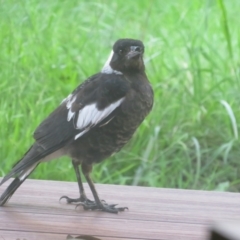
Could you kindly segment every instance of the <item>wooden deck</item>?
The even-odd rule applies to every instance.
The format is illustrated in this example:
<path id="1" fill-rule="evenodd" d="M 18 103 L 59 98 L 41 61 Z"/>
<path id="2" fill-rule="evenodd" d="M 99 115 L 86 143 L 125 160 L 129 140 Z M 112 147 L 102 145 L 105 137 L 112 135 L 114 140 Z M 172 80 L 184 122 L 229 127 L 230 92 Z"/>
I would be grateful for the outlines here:
<path id="1" fill-rule="evenodd" d="M 110 203 L 118 203 L 122 206 L 128 206 L 130 210 L 117 214 L 113 214 L 102 212 L 85 211 L 81 208 L 76 209 L 73 205 L 58 202 L 60 196 L 65 195 L 72 197 L 78 197 L 77 183 L 51 181 L 27 180 L 20 188 L 5 207 L 0 207 L 0 240 L 51 240 L 66 240 L 68 233 L 73 236 L 86 235 L 91 235 L 99 238 L 102 240 L 122 240 L 126 239 L 137 240 L 143 239 L 188 240 L 198 240 L 208 239 L 208 231 L 209 227 L 213 222 L 221 220 L 227 221 L 229 220 L 240 221 L 240 194 L 236 193 L 226 193 L 202 191 L 167 189 L 144 187 L 121 186 L 96 184 L 100 197 Z M 3 192 L 7 185 L 5 183 L 0 189 L 0 194 Z M 92 198 L 87 187 L 86 188 L 89 198 Z"/>

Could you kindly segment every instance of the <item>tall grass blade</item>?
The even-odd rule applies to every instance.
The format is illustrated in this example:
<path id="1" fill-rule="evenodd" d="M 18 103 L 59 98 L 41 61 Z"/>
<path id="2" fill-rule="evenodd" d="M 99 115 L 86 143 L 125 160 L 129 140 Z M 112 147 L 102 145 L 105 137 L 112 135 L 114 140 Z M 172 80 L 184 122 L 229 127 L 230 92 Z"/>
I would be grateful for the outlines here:
<path id="1" fill-rule="evenodd" d="M 231 35 L 229 29 L 227 13 L 227 11 L 225 7 L 224 2 L 223 0 L 218 0 L 218 1 L 222 15 L 221 18 L 222 16 L 222 22 L 224 34 L 225 37 L 227 42 L 228 50 L 230 57 L 233 58 L 233 54 L 231 40 Z"/>
<path id="2" fill-rule="evenodd" d="M 230 119 L 233 131 L 234 138 L 237 140 L 238 138 L 238 131 L 237 124 L 235 116 L 231 107 L 225 100 L 221 100 L 220 102 L 225 108 L 227 112 Z"/>
<path id="3" fill-rule="evenodd" d="M 198 138 L 192 137 L 192 141 L 193 141 L 195 147 L 196 157 L 196 166 L 195 177 L 193 187 L 195 188 L 197 185 L 199 180 L 201 167 L 201 151 L 199 141 L 196 139 Z"/>

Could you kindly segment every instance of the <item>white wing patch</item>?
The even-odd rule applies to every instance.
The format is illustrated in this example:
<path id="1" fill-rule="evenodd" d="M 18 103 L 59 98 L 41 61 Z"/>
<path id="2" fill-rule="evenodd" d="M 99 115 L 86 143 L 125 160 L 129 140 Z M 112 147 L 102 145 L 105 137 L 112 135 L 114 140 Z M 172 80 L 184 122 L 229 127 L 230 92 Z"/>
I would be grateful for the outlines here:
<path id="1" fill-rule="evenodd" d="M 112 68 L 110 65 L 110 63 L 114 53 L 112 50 L 111 53 L 109 56 L 109 57 L 101 71 L 101 73 L 110 74 L 114 73 L 120 75 L 122 75 L 122 72 L 114 70 Z"/>
<path id="2" fill-rule="evenodd" d="M 87 132 L 88 130 L 89 132 L 89 128 L 86 129 L 78 134 L 76 135 L 74 139 L 76 140 L 77 139 Z"/>
<path id="3" fill-rule="evenodd" d="M 84 130 L 75 136 L 75 140 L 80 137 L 88 131 L 89 131 L 91 127 L 95 126 L 107 117 L 118 107 L 119 107 L 125 98 L 125 96 L 117 101 L 111 104 L 107 107 L 101 110 L 98 109 L 95 103 L 85 106 L 84 108 L 79 111 L 78 118 L 76 121 L 76 129 Z M 69 108 L 67 120 L 69 121 L 74 118 L 76 112 L 72 112 L 71 107 L 73 103 L 76 99 L 76 96 L 70 96 L 67 100 L 66 106 L 68 110 Z"/>
<path id="4" fill-rule="evenodd" d="M 61 104 L 64 102 L 70 101 L 69 100 L 72 96 L 72 94 L 71 94 L 69 95 L 65 98 L 62 100 Z"/>
<path id="5" fill-rule="evenodd" d="M 72 103 L 76 100 L 76 96 L 73 96 L 71 93 L 64 101 L 67 102 L 66 106 L 68 110 L 69 108 L 67 120 L 69 121 L 74 117 L 75 113 L 76 112 L 72 112 L 71 109 Z"/>

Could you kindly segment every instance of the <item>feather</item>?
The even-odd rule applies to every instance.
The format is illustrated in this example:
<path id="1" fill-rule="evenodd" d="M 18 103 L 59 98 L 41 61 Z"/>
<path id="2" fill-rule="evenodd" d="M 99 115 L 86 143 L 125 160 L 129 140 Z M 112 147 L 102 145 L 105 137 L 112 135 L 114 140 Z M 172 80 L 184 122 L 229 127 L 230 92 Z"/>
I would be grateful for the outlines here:
<path id="1" fill-rule="evenodd" d="M 118 75 L 122 75 L 122 72 L 114 70 L 112 68 L 110 65 L 110 63 L 114 53 L 112 50 L 111 52 L 108 59 L 104 65 L 104 66 L 101 71 L 101 73 L 110 74 L 114 73 Z"/>
<path id="2" fill-rule="evenodd" d="M 25 180 L 36 167 L 38 165 L 36 164 L 21 172 L 18 177 L 15 178 L 3 193 L 0 198 L 0 206 L 3 206 L 11 197 L 18 188 Z M 5 182 L 4 179 L 3 179 L 0 185 Z"/>
<path id="3" fill-rule="evenodd" d="M 95 126 L 110 115 L 117 107 L 119 107 L 125 98 L 124 97 L 106 107 L 104 109 L 100 110 L 97 108 L 97 104 L 95 103 L 85 106 L 84 108 L 79 111 L 78 118 L 76 122 L 76 128 L 79 129 L 84 129 L 87 127 L 92 126 L 90 127 Z"/>

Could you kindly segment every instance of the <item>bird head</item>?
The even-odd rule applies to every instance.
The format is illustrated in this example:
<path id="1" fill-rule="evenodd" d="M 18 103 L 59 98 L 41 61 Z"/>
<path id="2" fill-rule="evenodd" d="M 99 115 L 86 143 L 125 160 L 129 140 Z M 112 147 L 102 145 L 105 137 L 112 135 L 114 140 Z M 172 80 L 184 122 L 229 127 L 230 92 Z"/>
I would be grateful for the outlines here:
<path id="1" fill-rule="evenodd" d="M 113 53 L 112 57 L 110 61 L 110 65 L 113 70 L 118 71 L 124 73 L 129 72 L 140 71 L 144 71 L 144 64 L 143 59 L 144 47 L 143 43 L 139 40 L 129 39 L 118 39 L 113 46 Z"/>

